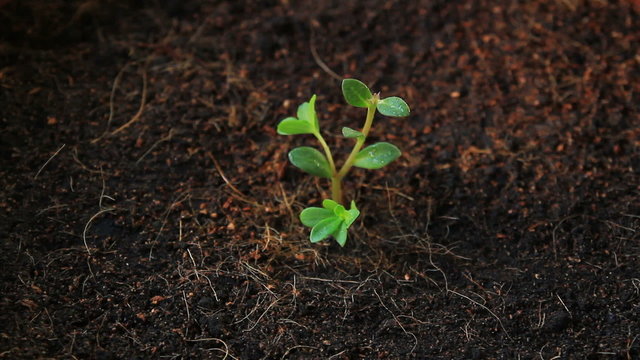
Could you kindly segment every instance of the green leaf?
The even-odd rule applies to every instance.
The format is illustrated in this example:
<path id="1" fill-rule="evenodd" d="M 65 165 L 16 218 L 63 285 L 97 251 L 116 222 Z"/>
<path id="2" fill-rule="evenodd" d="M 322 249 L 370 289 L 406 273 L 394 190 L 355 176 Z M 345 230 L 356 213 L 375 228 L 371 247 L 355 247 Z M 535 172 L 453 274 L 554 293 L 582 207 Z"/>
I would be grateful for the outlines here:
<path id="1" fill-rule="evenodd" d="M 382 114 L 387 116 L 396 117 L 404 117 L 409 115 L 410 111 L 409 107 L 406 102 L 402 99 L 398 97 L 389 97 L 379 101 L 377 104 L 377 110 Z"/>
<path id="2" fill-rule="evenodd" d="M 278 124 L 277 129 L 278 134 L 283 135 L 311 134 L 314 132 L 313 126 L 306 121 L 297 119 L 292 117 L 287 117 L 289 118 L 284 119 Z"/>
<path id="3" fill-rule="evenodd" d="M 298 119 L 308 122 L 316 132 L 319 130 L 318 118 L 316 113 L 315 108 L 316 95 L 313 95 L 309 102 L 305 102 L 300 105 L 297 110 L 297 115 Z"/>
<path id="4" fill-rule="evenodd" d="M 327 218 L 319 222 L 313 227 L 310 235 L 310 239 L 312 243 L 318 242 L 324 239 L 336 231 L 340 225 L 343 221 L 339 218 L 334 216 L 333 217 Z"/>
<path id="5" fill-rule="evenodd" d="M 373 96 L 371 92 L 367 86 L 359 80 L 353 79 L 344 79 L 342 82 L 342 89 L 343 95 L 348 104 L 357 107 L 368 107 Z"/>
<path id="6" fill-rule="evenodd" d="M 355 203 L 352 199 L 351 204 L 351 209 L 347 211 L 349 216 L 345 220 L 346 225 L 347 223 L 347 227 L 350 227 L 353 223 L 359 216 L 360 212 L 357 208 Z"/>
<path id="7" fill-rule="evenodd" d="M 329 199 L 324 199 L 326 200 L 323 200 L 322 204 L 325 209 L 332 211 L 336 208 L 335 207 L 339 206 L 340 204 L 333 200 Z"/>
<path id="8" fill-rule="evenodd" d="M 310 207 L 303 210 L 300 214 L 300 219 L 303 224 L 308 227 L 313 227 L 321 221 L 334 215 L 332 211 L 323 208 L 315 207 Z"/>
<path id="9" fill-rule="evenodd" d="M 344 222 L 342 222 L 338 228 L 332 235 L 341 247 L 343 247 L 346 243 L 348 231 L 348 225 Z"/>
<path id="10" fill-rule="evenodd" d="M 378 169 L 383 167 L 399 157 L 401 154 L 400 150 L 395 145 L 385 142 L 379 142 L 365 148 L 358 153 L 355 160 L 354 165 L 361 168 L 372 169 Z"/>
<path id="11" fill-rule="evenodd" d="M 289 152 L 289 159 L 293 165 L 310 174 L 315 176 L 329 178 L 333 175 L 328 162 L 324 155 L 316 149 L 304 146 L 296 148 Z"/>
<path id="12" fill-rule="evenodd" d="M 337 211 L 341 214 L 336 214 L 343 220 L 339 227 L 331 234 L 336 240 L 343 248 L 346 243 L 349 228 L 358 217 L 360 213 L 356 206 L 354 201 L 351 201 L 351 210 Z M 343 209 L 345 207 L 339 206 Z M 336 211 L 338 208 L 336 206 Z"/>
<path id="13" fill-rule="evenodd" d="M 333 210 L 334 215 L 335 215 L 339 217 L 344 220 L 346 216 L 348 216 L 347 210 L 346 210 L 344 206 L 340 205 L 337 205 Z"/>
<path id="14" fill-rule="evenodd" d="M 361 132 L 348 127 L 343 127 L 342 129 L 342 133 L 344 137 L 349 138 L 355 138 L 364 137 L 364 133 L 363 135 Z"/>

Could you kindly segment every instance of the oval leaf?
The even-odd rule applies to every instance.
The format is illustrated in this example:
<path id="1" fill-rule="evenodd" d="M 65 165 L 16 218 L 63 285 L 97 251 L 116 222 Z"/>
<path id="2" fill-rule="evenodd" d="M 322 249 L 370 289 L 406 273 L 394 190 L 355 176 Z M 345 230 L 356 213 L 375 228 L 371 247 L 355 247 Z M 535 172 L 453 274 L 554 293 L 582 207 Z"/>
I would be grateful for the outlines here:
<path id="1" fill-rule="evenodd" d="M 318 242 L 324 239 L 336 231 L 339 227 L 342 222 L 340 218 L 334 216 L 334 217 L 327 218 L 319 222 L 313 227 L 310 235 L 310 239 L 312 243 Z"/>
<path id="2" fill-rule="evenodd" d="M 342 89 L 343 95 L 348 104 L 357 107 L 368 107 L 373 96 L 371 92 L 367 86 L 359 80 L 353 79 L 344 79 L 342 83 Z"/>
<path id="3" fill-rule="evenodd" d="M 406 102 L 402 99 L 398 97 L 389 97 L 379 101 L 377 105 L 377 110 L 382 114 L 387 116 L 396 117 L 404 117 L 409 115 L 410 111 L 409 107 Z"/>
<path id="4" fill-rule="evenodd" d="M 297 119 L 292 117 L 284 119 L 278 124 L 277 129 L 278 134 L 283 135 L 311 134 L 313 133 L 313 128 L 311 124 L 306 121 Z"/>
<path id="5" fill-rule="evenodd" d="M 380 142 L 369 146 L 360 151 L 356 156 L 354 164 L 355 166 L 367 169 L 378 169 L 383 167 L 399 157 L 401 154 L 400 150 L 395 145 L 385 142 Z"/>
<path id="6" fill-rule="evenodd" d="M 314 227 L 316 224 L 325 219 L 333 216 L 333 212 L 329 210 L 322 208 L 314 207 L 310 207 L 303 210 L 300 214 L 300 219 L 303 224 L 308 227 Z"/>
<path id="7" fill-rule="evenodd" d="M 342 129 L 342 133 L 344 137 L 349 138 L 357 138 L 365 136 L 361 132 L 348 127 L 343 127 Z"/>
<path id="8" fill-rule="evenodd" d="M 293 165 L 312 175 L 320 177 L 330 178 L 332 174 L 329 164 L 324 155 L 316 149 L 309 147 L 298 147 L 289 152 L 289 159 Z"/>

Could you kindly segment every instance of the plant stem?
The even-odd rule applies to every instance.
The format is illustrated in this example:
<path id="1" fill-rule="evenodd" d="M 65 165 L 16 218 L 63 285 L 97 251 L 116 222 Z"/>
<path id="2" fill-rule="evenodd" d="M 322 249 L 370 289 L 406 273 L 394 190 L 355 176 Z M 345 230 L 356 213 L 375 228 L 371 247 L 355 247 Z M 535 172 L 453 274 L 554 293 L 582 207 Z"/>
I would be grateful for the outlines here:
<path id="1" fill-rule="evenodd" d="M 376 110 L 376 106 L 379 99 L 378 93 L 373 98 L 371 105 L 367 109 L 367 114 L 366 118 L 365 123 L 361 132 L 363 136 L 357 139 L 355 144 L 352 150 L 347 159 L 340 170 L 336 176 L 339 181 L 341 181 L 351 168 L 354 162 L 357 155 L 361 149 L 371 128 Z"/>
<path id="2" fill-rule="evenodd" d="M 314 134 L 320 143 L 324 151 L 330 166 L 332 174 L 331 181 L 331 189 L 332 199 L 342 205 L 342 195 L 341 180 L 337 178 L 337 172 L 331 151 L 326 142 L 322 136 L 319 131 Z"/>
<path id="3" fill-rule="evenodd" d="M 317 138 L 321 145 L 324 151 L 329 163 L 333 176 L 335 176 L 336 172 L 337 172 L 333 158 L 331 151 L 326 142 L 322 136 L 319 131 L 314 133 L 314 136 Z"/>
<path id="4" fill-rule="evenodd" d="M 374 94 L 373 99 L 367 109 L 367 113 L 364 125 L 361 132 L 363 136 L 358 138 L 350 154 L 340 170 L 338 171 L 335 165 L 331 151 L 326 142 L 319 131 L 314 133 L 314 135 L 320 143 L 324 151 L 330 166 L 332 172 L 331 183 L 331 189 L 332 199 L 338 203 L 343 205 L 342 192 L 342 180 L 352 167 L 356 157 L 362 148 L 365 142 L 372 125 L 377 105 L 380 99 L 378 94 Z"/>
<path id="5" fill-rule="evenodd" d="M 338 179 L 336 175 L 331 178 L 331 184 L 332 200 L 336 201 L 337 203 L 342 204 L 342 192 L 341 179 Z"/>

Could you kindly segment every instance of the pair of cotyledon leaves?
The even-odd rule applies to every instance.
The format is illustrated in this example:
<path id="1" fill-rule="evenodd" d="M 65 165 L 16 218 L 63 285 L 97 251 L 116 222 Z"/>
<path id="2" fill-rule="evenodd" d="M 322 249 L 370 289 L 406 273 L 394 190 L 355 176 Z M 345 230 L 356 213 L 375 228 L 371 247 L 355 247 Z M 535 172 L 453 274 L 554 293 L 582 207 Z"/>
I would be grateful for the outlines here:
<path id="1" fill-rule="evenodd" d="M 355 202 L 351 201 L 351 208 L 347 211 L 345 207 L 330 199 L 325 199 L 322 204 L 323 208 L 315 207 L 311 207 L 304 209 L 300 215 L 301 222 L 305 225 L 312 228 L 310 236 L 311 243 L 315 243 L 323 240 L 329 236 L 333 236 L 336 241 L 342 246 L 346 244 L 348 230 L 351 225 L 358 217 L 360 213 L 356 207 Z"/>
<path id="2" fill-rule="evenodd" d="M 280 135 L 312 134 L 319 135 L 319 125 L 315 107 L 316 96 L 314 94 L 309 102 L 305 102 L 298 107 L 297 118 L 289 117 L 281 121 L 278 125 L 277 130 Z M 304 146 L 293 149 L 289 154 L 289 159 L 295 166 L 312 175 L 320 177 L 331 178 L 332 172 L 328 161 L 324 155 L 315 148 Z M 385 166 L 400 156 L 401 152 L 395 145 L 385 142 L 379 142 L 363 149 L 357 154 L 353 166 L 369 169 L 378 169 Z M 363 83 L 355 79 L 345 79 L 342 83 L 342 89 L 345 100 L 352 106 L 368 108 L 372 106 L 374 97 L 368 87 Z M 380 113 L 387 116 L 398 117 L 408 116 L 410 111 L 405 101 L 398 97 L 389 97 L 377 101 L 376 108 Z M 358 139 L 364 137 L 362 133 L 348 127 L 343 127 L 342 133 L 345 137 Z"/>

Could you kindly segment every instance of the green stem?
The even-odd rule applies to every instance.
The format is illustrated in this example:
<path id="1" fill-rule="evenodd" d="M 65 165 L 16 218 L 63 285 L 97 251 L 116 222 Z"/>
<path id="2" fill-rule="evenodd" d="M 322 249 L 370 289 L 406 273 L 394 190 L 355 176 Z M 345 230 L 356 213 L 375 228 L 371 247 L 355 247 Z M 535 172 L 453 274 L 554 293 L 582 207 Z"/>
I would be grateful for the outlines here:
<path id="1" fill-rule="evenodd" d="M 378 93 L 373 98 L 371 105 L 367 109 L 367 114 L 366 118 L 365 123 L 361 132 L 364 136 L 357 138 L 356 143 L 353 148 L 347 159 L 340 170 L 336 176 L 338 181 L 341 181 L 346 175 L 353 165 L 354 162 L 357 155 L 360 151 L 366 139 L 371 128 L 376 110 L 376 107 L 379 100 Z"/>
<path id="2" fill-rule="evenodd" d="M 314 132 L 313 135 L 317 138 L 321 145 L 324 151 L 327 158 L 333 175 L 335 176 L 336 172 L 337 172 L 333 158 L 331 151 L 326 142 L 322 136 L 319 131 L 318 132 Z"/>
<path id="3" fill-rule="evenodd" d="M 320 143 L 324 151 L 330 166 L 332 174 L 331 181 L 331 189 L 332 199 L 338 203 L 342 204 L 342 196 L 341 181 L 337 177 L 337 172 L 334 160 L 331 152 L 326 142 L 319 131 L 313 134 Z"/>
<path id="4" fill-rule="evenodd" d="M 331 187 L 332 193 L 332 199 L 338 203 L 343 205 L 342 200 L 342 192 L 341 179 L 339 179 L 335 176 L 334 175 L 331 179 L 331 183 L 332 189 Z"/>
<path id="5" fill-rule="evenodd" d="M 342 180 L 353 166 L 356 157 L 364 144 L 372 125 L 377 105 L 380 99 L 378 94 L 375 94 L 367 110 L 367 114 L 364 125 L 361 132 L 364 136 L 357 138 L 356 143 L 353 148 L 347 159 L 339 171 L 337 169 L 330 149 L 319 131 L 314 132 L 314 136 L 318 139 L 324 151 L 330 166 L 332 172 L 331 183 L 331 189 L 332 199 L 338 203 L 343 205 L 342 198 Z"/>

